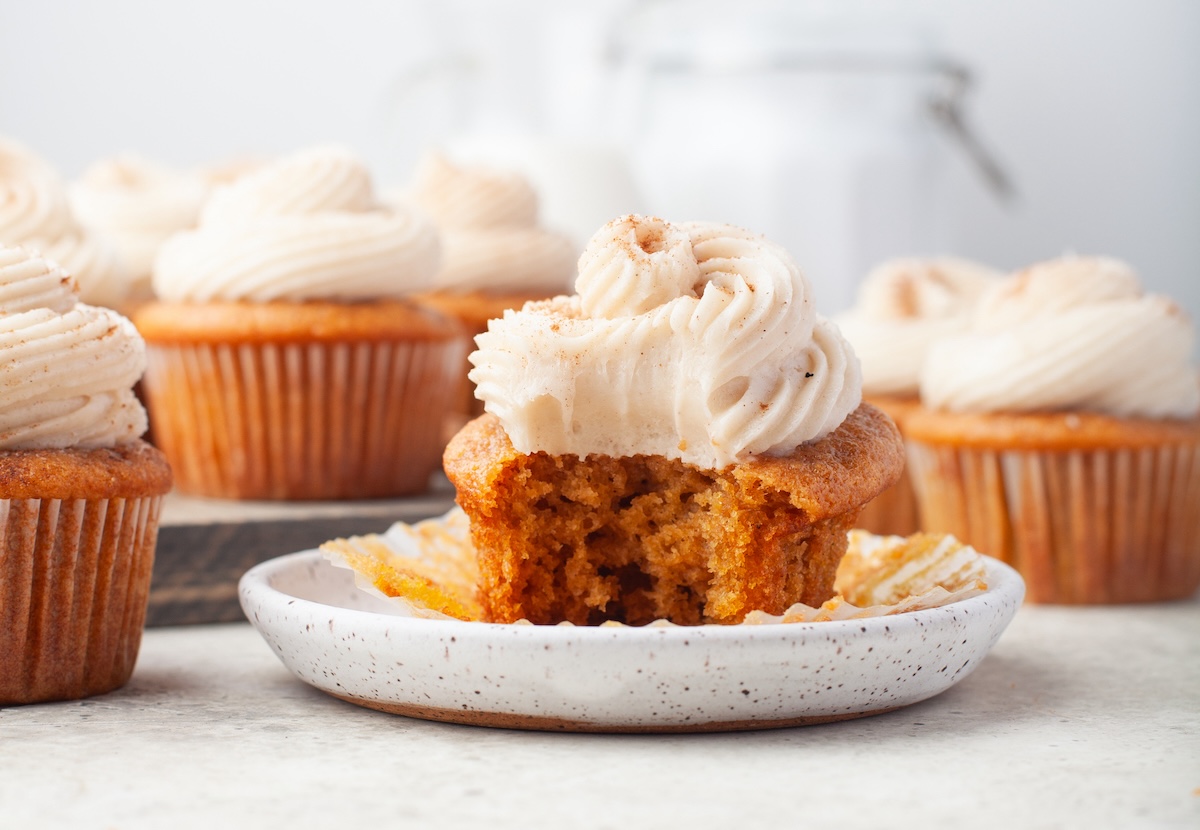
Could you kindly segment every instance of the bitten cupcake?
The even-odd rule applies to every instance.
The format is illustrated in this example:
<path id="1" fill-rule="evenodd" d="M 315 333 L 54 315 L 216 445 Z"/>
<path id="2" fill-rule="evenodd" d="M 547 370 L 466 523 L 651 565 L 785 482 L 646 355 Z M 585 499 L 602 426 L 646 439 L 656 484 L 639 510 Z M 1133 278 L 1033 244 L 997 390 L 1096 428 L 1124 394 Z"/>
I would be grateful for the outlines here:
<path id="1" fill-rule="evenodd" d="M 1193 326 L 1179 307 L 1164 297 L 1143 294 L 1136 274 L 1123 262 L 1104 258 L 1068 257 L 1036 265 L 1003 281 L 980 302 L 970 333 L 943 340 L 931 349 L 920 381 L 923 407 L 905 419 L 910 467 L 927 530 L 952 533 L 980 550 L 1008 561 L 1022 572 L 1032 601 L 1067 603 L 1115 603 L 1174 599 L 1190 596 L 1200 587 L 1200 386 L 1200 377 L 1191 361 Z"/>
<path id="2" fill-rule="evenodd" d="M 569 292 L 579 249 L 569 237 L 540 225 L 537 192 L 519 173 L 456 165 L 437 154 L 425 158 L 418 168 L 409 198 L 435 221 L 442 239 L 442 264 L 429 291 L 422 293 L 419 300 L 463 322 L 469 337 L 485 331 L 489 320 L 501 316 L 505 310 L 519 308 L 527 301 L 541 300 Z M 469 386 L 464 395 L 464 411 L 479 414 L 482 409 Z"/>
<path id="3" fill-rule="evenodd" d="M 921 405 L 918 392 L 920 371 L 931 345 L 941 338 L 968 330 L 972 311 L 984 292 L 1002 276 L 999 272 L 967 260 L 943 257 L 928 259 L 897 259 L 880 264 L 867 276 L 859 290 L 855 308 L 834 318 L 861 361 L 863 397 L 892 417 L 903 434 L 906 415 Z M 875 533 L 907 536 L 921 529 L 916 498 L 907 474 L 864 508 L 859 517 L 859 526 Z"/>
<path id="4" fill-rule="evenodd" d="M 130 389 L 145 368 L 144 345 L 131 323 L 112 310 L 79 304 L 75 283 L 61 267 L 21 248 L 0 247 L 0 485 L 0 705 L 77 698 L 110 691 L 125 683 L 134 668 L 147 606 L 161 498 L 171 487 L 171 473 L 161 453 L 138 439 L 146 427 L 146 414 Z"/>
<path id="5" fill-rule="evenodd" d="M 859 508 L 899 478 L 903 461 L 902 441 L 890 419 L 861 400 L 858 362 L 835 326 L 815 313 L 809 284 L 785 251 L 757 235 L 730 226 L 707 223 L 674 224 L 637 216 L 617 218 L 594 235 L 580 261 L 575 295 L 527 305 L 494 320 L 478 339 L 471 375 L 488 412 L 465 427 L 448 446 L 444 461 L 478 553 L 480 596 L 485 618 L 497 622 L 647 623 L 662 618 L 681 624 L 740 622 L 751 610 L 779 614 L 798 601 L 817 607 L 832 596 L 834 576 Z"/>
<path id="6" fill-rule="evenodd" d="M 159 300 L 140 309 L 135 320 L 149 347 L 145 387 L 157 442 L 173 464 L 181 492 L 238 499 L 343 499 L 397 496 L 424 490 L 440 459 L 442 420 L 457 391 L 466 347 L 459 324 L 406 298 L 428 287 L 439 265 L 439 244 L 434 226 L 414 213 L 378 203 L 365 167 L 343 150 L 321 148 L 298 153 L 245 176 L 215 193 L 205 205 L 198 228 L 172 236 L 158 251 L 153 286 Z"/>
<path id="7" fill-rule="evenodd" d="M 134 156 L 122 156 L 95 162 L 69 187 L 70 204 L 75 214 L 84 226 L 103 235 L 116 249 L 128 272 L 128 287 L 125 302 L 132 305 L 150 299 L 153 264 L 159 246 L 172 234 L 196 226 L 202 206 L 210 191 L 210 185 L 200 174 L 177 170 Z"/>
<path id="8" fill-rule="evenodd" d="M 90 304 L 118 307 L 126 301 L 132 290 L 130 273 L 114 248 L 107 239 L 82 225 L 69 205 L 66 183 L 51 165 L 20 144 L 0 138 L 0 242 L 9 245 L 21 245 L 36 251 L 65 268 L 78 283 L 81 299 Z"/>

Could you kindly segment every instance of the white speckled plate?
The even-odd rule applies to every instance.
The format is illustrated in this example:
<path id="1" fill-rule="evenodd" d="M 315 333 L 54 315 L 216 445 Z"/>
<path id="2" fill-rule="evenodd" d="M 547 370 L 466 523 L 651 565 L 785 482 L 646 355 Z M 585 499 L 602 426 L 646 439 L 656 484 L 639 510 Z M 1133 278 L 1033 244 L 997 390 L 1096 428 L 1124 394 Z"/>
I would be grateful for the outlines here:
<path id="1" fill-rule="evenodd" d="M 735 730 L 826 722 L 885 712 L 938 695 L 975 669 L 1006 628 L 1023 599 L 1024 583 L 1014 570 L 995 560 L 987 560 L 987 592 L 943 607 L 897 615 L 850 621 L 732 626 L 613 628 L 487 624 L 399 617 L 390 603 L 356 588 L 351 571 L 333 566 L 316 550 L 276 558 L 252 568 L 240 581 L 240 599 L 245 614 L 297 678 L 327 693 L 370 708 L 422 718 L 472 724 L 566 731 L 653 732 Z"/>

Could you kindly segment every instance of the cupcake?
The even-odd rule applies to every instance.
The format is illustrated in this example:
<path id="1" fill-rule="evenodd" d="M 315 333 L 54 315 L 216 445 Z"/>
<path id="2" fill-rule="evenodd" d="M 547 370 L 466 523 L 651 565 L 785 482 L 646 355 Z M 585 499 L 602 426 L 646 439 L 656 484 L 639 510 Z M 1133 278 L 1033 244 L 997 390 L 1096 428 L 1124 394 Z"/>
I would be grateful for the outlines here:
<path id="1" fill-rule="evenodd" d="M 679 624 L 736 623 L 754 610 L 778 615 L 796 602 L 817 606 L 832 596 L 834 576 L 859 508 L 899 478 L 903 461 L 902 443 L 890 419 L 861 400 L 858 362 L 835 326 L 814 313 L 809 284 L 783 249 L 742 229 L 709 223 L 672 224 L 628 215 L 609 223 L 594 236 L 580 260 L 576 293 L 507 312 L 478 337 L 471 375 L 487 413 L 469 423 L 451 442 L 443 459 L 478 553 L 480 597 L 486 619 L 499 622 L 646 623 L 663 618 Z"/>
<path id="2" fill-rule="evenodd" d="M 116 249 L 128 272 L 127 303 L 136 303 L 150 299 L 153 263 L 159 246 L 172 234 L 196 226 L 202 206 L 209 192 L 209 185 L 200 175 L 179 171 L 133 156 L 122 156 L 101 161 L 91 165 L 69 189 L 70 205 L 82 224 L 107 238 Z"/>
<path id="3" fill-rule="evenodd" d="M 1123 262 L 1102 258 L 1068 257 L 1036 265 L 1003 281 L 981 300 L 969 333 L 946 339 L 931 348 L 921 377 L 922 408 L 905 419 L 910 466 L 926 529 L 949 533 L 1014 565 L 1024 575 L 1032 601 L 1063 603 L 1121 603 L 1190 597 L 1200 585 L 1200 386 L 1196 369 L 1189 364 L 1194 336 L 1191 323 L 1179 307 L 1164 297 L 1143 294 L 1136 274 Z"/>
<path id="4" fill-rule="evenodd" d="M 177 488 L 189 494 L 240 499 L 345 499 L 391 497 L 425 490 L 440 461 L 442 420 L 456 395 L 466 346 L 459 324 L 406 299 L 429 285 L 439 265 L 439 244 L 434 226 L 412 212 L 379 205 L 364 166 L 343 150 L 319 148 L 282 159 L 217 190 L 206 204 L 198 228 L 172 236 L 158 251 L 153 284 L 157 300 L 139 310 L 135 320 L 149 347 L 145 387 L 157 442 L 175 467 Z"/>
<path id="5" fill-rule="evenodd" d="M 8 245 L 19 245 L 35 250 L 63 267 L 77 282 L 82 300 L 90 304 L 114 307 L 123 303 L 131 291 L 130 274 L 114 248 L 106 239 L 83 226 L 70 207 L 66 184 L 53 167 L 20 144 L 0 137 L 0 241 Z"/>
<path id="6" fill-rule="evenodd" d="M 541 300 L 569 292 L 579 251 L 575 243 L 564 235 L 539 225 L 537 193 L 525 178 L 514 172 L 456 165 L 439 155 L 430 155 L 419 166 L 408 198 L 435 221 L 442 239 L 442 264 L 429 291 L 422 293 L 419 300 L 462 321 L 470 337 L 486 330 L 488 321 L 531 300 Z M 464 394 L 464 412 L 479 414 L 482 410 L 468 385 Z"/>
<path id="7" fill-rule="evenodd" d="M 907 414 L 919 407 L 919 374 L 928 350 L 938 339 L 965 331 L 969 325 L 971 312 L 986 289 L 1001 277 L 1001 273 L 964 259 L 946 257 L 927 259 L 899 259 L 886 262 L 873 269 L 859 288 L 855 308 L 834 318 L 861 361 L 863 398 L 888 414 L 903 433 Z M 864 508 L 859 517 L 859 526 L 877 534 L 907 536 L 920 529 L 916 498 L 907 474 Z"/>
<path id="8" fill-rule="evenodd" d="M 200 167 L 195 172 L 209 189 L 234 183 L 239 179 L 261 169 L 268 164 L 267 158 L 251 155 L 240 155 L 222 159 Z"/>
<path id="9" fill-rule="evenodd" d="M 60 267 L 24 249 L 0 246 L 0 378 L 0 526 L 4 543 L 0 564 L 0 705 L 77 698 L 108 692 L 124 684 L 134 668 L 147 606 L 161 498 L 171 487 L 171 473 L 162 454 L 138 438 L 146 428 L 146 413 L 131 391 L 145 364 L 143 343 L 130 322 L 112 310 L 78 303 L 75 283 Z"/>

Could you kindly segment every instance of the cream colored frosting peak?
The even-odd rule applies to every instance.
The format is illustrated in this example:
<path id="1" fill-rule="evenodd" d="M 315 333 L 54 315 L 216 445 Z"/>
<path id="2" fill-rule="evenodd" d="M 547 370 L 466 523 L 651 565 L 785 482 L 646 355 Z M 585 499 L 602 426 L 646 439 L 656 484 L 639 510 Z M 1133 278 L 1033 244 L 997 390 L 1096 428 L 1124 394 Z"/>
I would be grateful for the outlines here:
<path id="1" fill-rule="evenodd" d="M 1077 409 L 1099 411 L 1122 417 L 1194 417 L 1200 410 L 1200 376 L 1190 363 L 1195 329 L 1180 307 L 1165 297 L 1144 294 L 1134 270 L 1118 260 L 1092 257 L 1066 257 L 1035 265 L 1004 280 L 980 300 L 970 332 L 939 343 L 931 351 L 922 374 L 921 397 L 928 406 L 960 411 L 1048 411 Z"/>
<path id="2" fill-rule="evenodd" d="M 58 314 L 64 314 L 76 306 L 78 299 L 78 285 L 63 268 L 21 248 L 13 247 L 0 247 L 0 315 L 10 315 L 38 309 L 47 309 Z"/>
<path id="3" fill-rule="evenodd" d="M 592 238 L 579 262 L 578 295 L 529 304 L 490 323 L 488 332 L 478 336 L 470 376 L 487 411 L 497 415 L 518 451 L 560 454 L 665 455 L 705 468 L 720 468 L 756 455 L 783 455 L 834 430 L 861 401 L 858 362 L 835 326 L 815 313 L 807 281 L 784 249 L 737 227 L 708 223 L 670 224 L 658 219 L 627 215 L 608 224 Z"/>
<path id="4" fill-rule="evenodd" d="M 137 439 L 147 429 L 146 413 L 131 389 L 145 369 L 144 343 L 130 322 L 111 309 L 78 304 L 74 281 L 57 265 L 23 249 L 0 247 L 0 349 L 5 357 L 0 363 L 0 450 L 112 446 Z"/>
<path id="5" fill-rule="evenodd" d="M 967 330 L 974 307 L 986 290 L 1002 276 L 999 272 L 965 259 L 942 257 L 929 259 L 896 259 L 881 264 L 870 272 L 859 289 L 855 307 L 835 318 L 845 337 L 851 342 L 862 364 L 864 392 L 869 395 L 917 395 L 921 368 L 931 345 L 941 338 Z"/>
<path id="6" fill-rule="evenodd" d="M 431 153 L 418 165 L 411 196 L 440 227 L 481 229 L 505 227 L 528 227 L 536 225 L 538 218 L 538 198 L 533 186 L 523 177 L 514 172 L 456 165 L 443 156 Z"/>
<path id="7" fill-rule="evenodd" d="M 0 243 L 26 246 L 63 265 L 79 282 L 81 295 L 87 302 L 104 305 L 115 305 L 126 299 L 130 291 L 130 275 L 113 247 L 106 241 L 80 224 L 69 205 L 66 184 L 49 164 L 18 143 L 0 138 Z"/>
<path id="8" fill-rule="evenodd" d="M 103 160 L 91 165 L 69 190 L 71 206 L 82 223 L 106 236 L 117 249 L 130 274 L 130 292 L 135 298 L 148 296 L 154 259 L 158 248 L 171 234 L 195 226 L 210 186 L 200 174 L 177 171 L 135 156 L 126 155 Z"/>
<path id="9" fill-rule="evenodd" d="M 427 288 L 439 264 L 440 247 L 434 226 L 419 213 L 399 206 L 383 206 L 376 200 L 368 172 L 350 153 L 336 148 L 319 148 L 299 153 L 250 173 L 217 190 L 204 206 L 198 228 L 172 236 L 161 248 L 155 263 L 154 288 L 158 297 L 170 301 L 246 300 L 251 301 L 330 299 L 349 301 L 405 296 Z"/>
<path id="10" fill-rule="evenodd" d="M 1143 294 L 1138 274 L 1126 263 L 1113 258 L 1066 256 L 1036 264 L 1017 273 L 997 286 L 982 299 L 975 314 L 974 329 L 981 331 L 1001 331 L 1041 318 L 1053 319 L 1064 313 L 1084 307 L 1135 300 Z"/>
<path id="11" fill-rule="evenodd" d="M 482 291 L 492 293 L 542 293 L 548 296 L 568 290 L 579 249 L 568 237 L 539 225 L 537 193 L 525 178 L 513 172 L 455 165 L 441 155 L 430 155 L 418 166 L 410 198 L 436 222 L 443 237 L 443 262 L 433 288 L 444 291 Z"/>

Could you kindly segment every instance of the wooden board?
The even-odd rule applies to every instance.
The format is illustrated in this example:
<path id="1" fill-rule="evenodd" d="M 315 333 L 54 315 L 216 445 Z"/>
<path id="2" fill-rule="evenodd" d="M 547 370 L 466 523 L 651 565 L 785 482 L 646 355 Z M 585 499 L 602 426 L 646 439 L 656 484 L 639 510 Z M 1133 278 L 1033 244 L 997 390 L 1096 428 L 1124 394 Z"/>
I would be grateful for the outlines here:
<path id="1" fill-rule="evenodd" d="M 244 619 L 237 597 L 237 583 L 244 572 L 260 562 L 289 553 L 315 548 L 325 541 L 340 537 L 382 532 L 397 521 L 412 522 L 442 514 L 453 505 L 453 491 L 445 480 L 439 481 L 424 495 L 404 499 L 355 502 L 240 502 L 169 495 L 165 501 L 159 531 L 146 626 L 156 626 L 239 621 Z"/>

